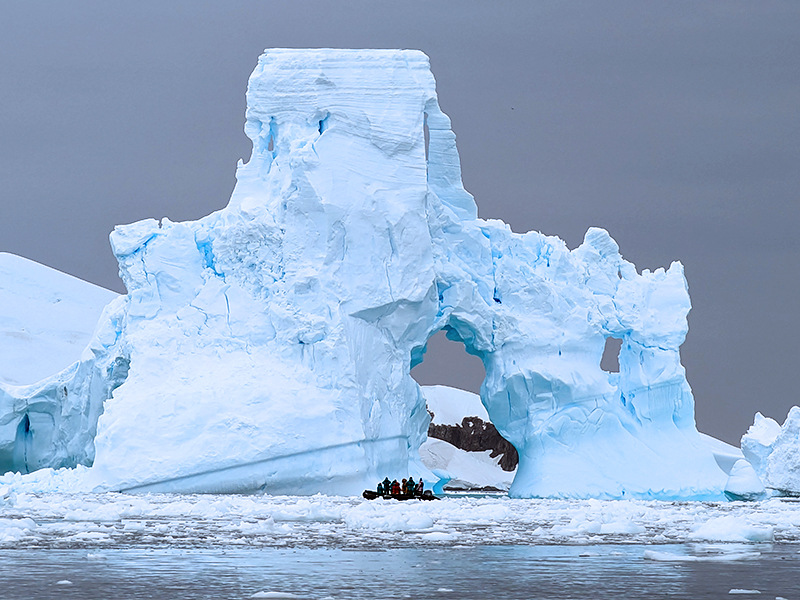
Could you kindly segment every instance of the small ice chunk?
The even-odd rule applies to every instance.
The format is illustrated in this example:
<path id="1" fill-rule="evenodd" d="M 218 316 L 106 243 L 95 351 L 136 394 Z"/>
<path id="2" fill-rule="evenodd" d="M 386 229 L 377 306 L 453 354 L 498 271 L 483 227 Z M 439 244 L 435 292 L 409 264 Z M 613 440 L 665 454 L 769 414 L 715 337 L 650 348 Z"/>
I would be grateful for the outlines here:
<path id="1" fill-rule="evenodd" d="M 734 588 L 729 591 L 729 594 L 761 594 L 761 591 L 757 590 L 742 589 Z"/>
<path id="2" fill-rule="evenodd" d="M 301 598 L 301 596 L 286 592 L 268 591 L 260 591 L 253 594 L 250 598 L 257 598 L 262 599 L 266 598 L 275 599 L 286 599 Z"/>
<path id="3" fill-rule="evenodd" d="M 432 532 L 428 533 L 422 533 L 418 534 L 421 539 L 428 541 L 450 541 L 456 538 L 457 536 L 451 533 L 443 532 Z"/>
<path id="4" fill-rule="evenodd" d="M 741 560 L 745 560 L 757 558 L 761 556 L 761 552 L 750 552 L 728 553 L 701 556 L 687 555 L 681 555 L 665 552 L 646 550 L 643 556 L 644 560 L 650 560 L 660 562 L 729 562 Z"/>
<path id="5" fill-rule="evenodd" d="M 56 585 L 72 585 L 72 583 L 70 580 L 64 579 L 65 580 L 60 580 L 56 582 Z"/>
<path id="6" fill-rule="evenodd" d="M 437 589 L 437 592 L 452 592 L 455 590 L 448 588 L 443 587 Z"/>

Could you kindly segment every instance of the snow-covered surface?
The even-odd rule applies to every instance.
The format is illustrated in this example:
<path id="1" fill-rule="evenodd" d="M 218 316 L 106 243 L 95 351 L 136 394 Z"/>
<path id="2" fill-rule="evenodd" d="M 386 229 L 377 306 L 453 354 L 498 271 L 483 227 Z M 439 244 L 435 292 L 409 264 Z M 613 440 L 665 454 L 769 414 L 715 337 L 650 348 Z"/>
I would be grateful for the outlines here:
<path id="1" fill-rule="evenodd" d="M 0 251 L 0 383 L 16 386 L 33 384 L 63 370 L 79 360 L 90 340 L 103 310 L 118 294 L 25 258 Z"/>
<path id="2" fill-rule="evenodd" d="M 80 495 L 24 492 L 18 483 L 9 486 L 7 476 L 0 485 L 0 546 L 93 547 L 204 547 L 220 545 L 308 547 L 388 548 L 434 545 L 452 546 L 554 544 L 665 544 L 685 542 L 740 542 L 749 544 L 733 552 L 757 552 L 754 542 L 800 542 L 800 512 L 795 504 L 774 499 L 758 503 L 703 503 L 699 502 L 526 500 L 503 497 L 451 497 L 432 502 L 367 501 L 353 497 L 314 496 L 296 497 L 222 495 L 118 494 L 113 493 Z"/>
<path id="3" fill-rule="evenodd" d="M 467 452 L 441 440 L 430 438 L 420 446 L 420 454 L 423 464 L 451 488 L 466 489 L 486 488 L 491 487 L 501 490 L 508 490 L 513 480 L 514 472 L 506 472 L 500 468 L 499 464 L 500 457 L 490 458 L 491 451 L 487 450 L 482 452 Z"/>
<path id="4" fill-rule="evenodd" d="M 263 53 L 248 83 L 246 132 L 253 142 L 252 157 L 237 169 L 237 184 L 227 208 L 194 222 L 144 221 L 116 228 L 110 239 L 129 296 L 107 308 L 81 363 L 33 389 L 13 391 L 4 410 L 6 462 L 20 469 L 94 462 L 82 485 L 100 490 L 183 492 L 357 493 L 384 477 L 432 477 L 417 454 L 429 424 L 424 399 L 409 372 L 422 358 L 427 339 L 442 328 L 483 361 L 487 373 L 480 395 L 493 424 L 519 451 L 520 465 L 510 493 L 518 497 L 721 498 L 732 462 L 720 461 L 716 446 L 694 428 L 694 402 L 680 359 L 690 303 L 682 265 L 638 273 L 606 231 L 591 227 L 579 247 L 571 251 L 561 239 L 534 232 L 515 234 L 501 221 L 478 219 L 475 202 L 462 186 L 454 133 L 439 106 L 427 56 L 415 50 L 277 50 Z M 607 337 L 621 338 L 620 373 L 603 372 L 600 362 Z M 39 396 L 49 399 L 44 418 L 34 409 Z M 71 418 L 55 417 L 59 401 Z"/>
<path id="5" fill-rule="evenodd" d="M 433 413 L 432 423 L 441 424 L 460 425 L 464 417 L 477 417 L 486 422 L 490 421 L 488 413 L 482 403 L 478 394 L 452 387 L 439 385 L 421 386 L 421 390 L 429 411 Z"/>

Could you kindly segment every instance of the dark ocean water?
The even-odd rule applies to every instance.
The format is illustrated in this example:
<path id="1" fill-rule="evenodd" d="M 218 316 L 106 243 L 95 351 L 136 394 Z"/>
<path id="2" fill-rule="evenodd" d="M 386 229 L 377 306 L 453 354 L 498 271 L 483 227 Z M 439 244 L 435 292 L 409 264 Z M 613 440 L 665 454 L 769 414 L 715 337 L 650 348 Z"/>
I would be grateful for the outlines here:
<path id="1" fill-rule="evenodd" d="M 209 549 L 0 549 L 0 599 L 18 600 L 119 599 L 244 599 L 253 597 L 325 599 L 428 598 L 437 599 L 635 599 L 666 598 L 707 599 L 717 598 L 800 599 L 800 544 L 696 545 L 498 546 L 380 549 L 380 534 L 376 534 L 375 551 L 336 549 L 217 548 Z"/>

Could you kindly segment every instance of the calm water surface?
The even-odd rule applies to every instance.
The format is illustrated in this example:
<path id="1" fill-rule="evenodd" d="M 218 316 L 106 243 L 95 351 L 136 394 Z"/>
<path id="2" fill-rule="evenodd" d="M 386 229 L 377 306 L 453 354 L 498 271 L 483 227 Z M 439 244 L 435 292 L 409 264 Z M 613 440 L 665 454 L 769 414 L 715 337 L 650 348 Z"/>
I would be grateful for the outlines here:
<path id="1" fill-rule="evenodd" d="M 379 551 L 332 549 L 224 548 L 202 549 L 0 549 L 0 599 L 29 600 L 110 599 L 246 599 L 254 596 L 345 599 L 378 598 L 540 599 L 667 598 L 707 599 L 716 598 L 800 599 L 800 544 L 703 545 L 679 544 L 660 546 L 638 544 L 586 546 L 494 546 L 431 548 L 401 548 Z M 679 560 L 675 561 L 645 560 L 645 551 Z M 749 558 L 728 561 L 715 559 L 745 552 Z M 762 593 L 730 594 L 730 590 L 757 590 Z"/>

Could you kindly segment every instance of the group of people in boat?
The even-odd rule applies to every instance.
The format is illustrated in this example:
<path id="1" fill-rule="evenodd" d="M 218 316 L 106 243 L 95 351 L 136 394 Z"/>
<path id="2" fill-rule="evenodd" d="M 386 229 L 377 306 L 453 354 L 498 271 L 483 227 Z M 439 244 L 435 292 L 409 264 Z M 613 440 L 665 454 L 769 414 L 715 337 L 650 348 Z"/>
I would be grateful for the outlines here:
<path id="1" fill-rule="evenodd" d="M 416 483 L 411 476 L 407 479 L 403 478 L 401 483 L 396 480 L 390 481 L 387 476 L 377 487 L 377 494 L 381 496 L 423 496 L 424 492 L 424 483 L 421 478 Z"/>

